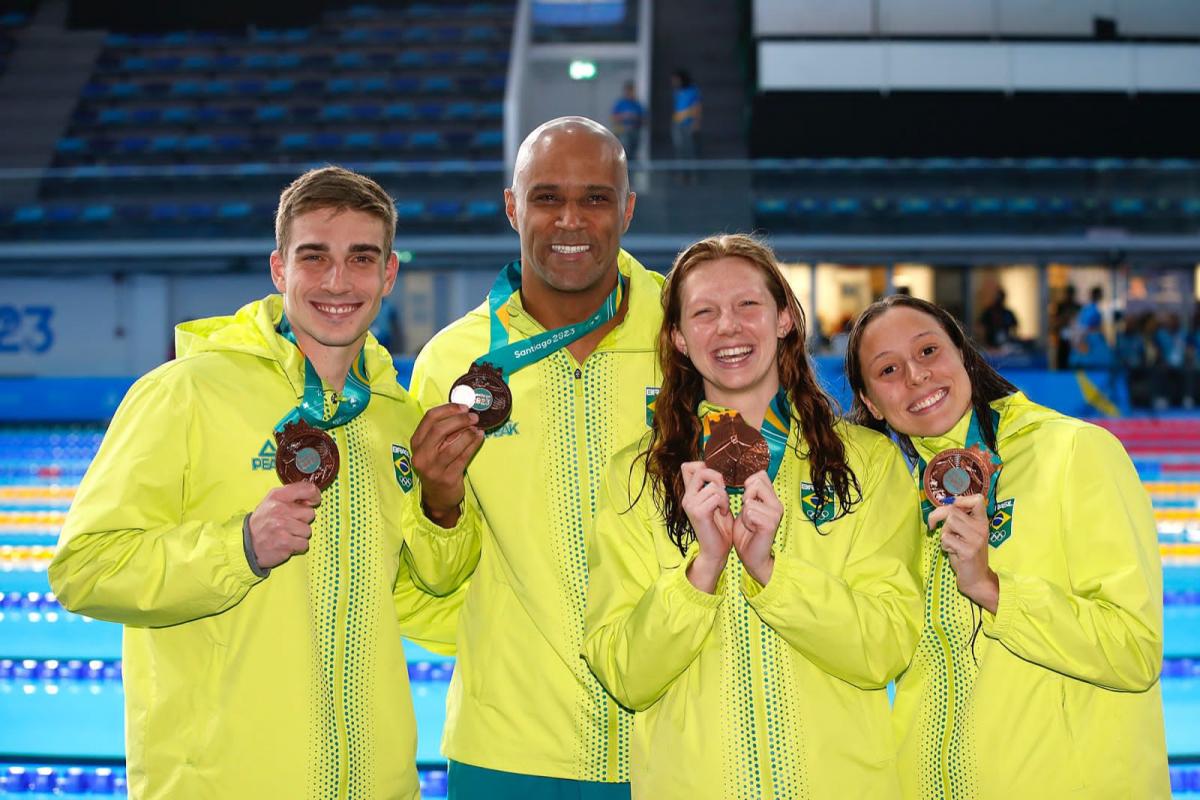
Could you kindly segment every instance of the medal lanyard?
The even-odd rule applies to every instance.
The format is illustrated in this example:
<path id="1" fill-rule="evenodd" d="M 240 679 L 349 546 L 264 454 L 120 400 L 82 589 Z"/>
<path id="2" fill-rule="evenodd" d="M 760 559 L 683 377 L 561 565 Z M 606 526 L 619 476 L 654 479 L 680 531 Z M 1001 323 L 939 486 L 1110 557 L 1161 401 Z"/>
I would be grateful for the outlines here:
<path id="1" fill-rule="evenodd" d="M 282 431 L 285 426 L 299 419 L 316 428 L 327 430 L 347 424 L 367 408 L 371 395 L 365 361 L 365 346 L 359 353 L 347 376 L 341 398 L 333 415 L 326 420 L 324 412 L 324 390 L 321 379 L 310 360 L 305 355 L 305 387 L 301 403 L 285 415 L 276 426 L 275 431 Z M 285 313 L 282 317 L 278 329 L 281 335 L 303 352 Z"/>
<path id="2" fill-rule="evenodd" d="M 988 456 L 995 468 L 1002 465 L 1001 458 L 986 445 L 982 436 L 976 415 L 972 408 L 964 449 L 970 449 L 976 446 Z M 989 520 L 994 516 L 996 507 L 996 494 L 1000 469 L 993 469 L 989 482 L 986 500 L 986 512 Z M 921 509 L 923 521 L 928 522 L 928 516 L 935 508 L 922 491 Z M 918 456 L 918 487 L 922 485 L 927 464 L 923 457 Z M 991 413 L 994 432 L 998 432 L 1000 414 L 992 408 Z"/>
<path id="3" fill-rule="evenodd" d="M 497 277 L 488 295 L 491 321 L 489 352 L 478 361 L 486 362 L 499 369 L 506 381 L 516 371 L 540 360 L 563 348 L 613 319 L 619 309 L 626 285 L 625 275 L 618 273 L 618 285 L 594 314 L 582 322 L 561 327 L 509 344 L 507 302 L 521 287 L 520 260 L 508 263 Z"/>
<path id="4" fill-rule="evenodd" d="M 769 477 L 773 482 L 779 470 L 787 447 L 791 420 L 790 405 L 786 390 L 781 388 L 772 400 L 765 414 L 762 427 L 760 431 L 767 443 L 770 455 L 768 470 Z M 706 401 L 701 402 L 698 413 L 701 418 L 702 429 L 701 453 L 709 441 L 713 423 L 725 416 L 739 413 Z M 731 493 L 741 493 L 741 489 L 726 489 Z"/>

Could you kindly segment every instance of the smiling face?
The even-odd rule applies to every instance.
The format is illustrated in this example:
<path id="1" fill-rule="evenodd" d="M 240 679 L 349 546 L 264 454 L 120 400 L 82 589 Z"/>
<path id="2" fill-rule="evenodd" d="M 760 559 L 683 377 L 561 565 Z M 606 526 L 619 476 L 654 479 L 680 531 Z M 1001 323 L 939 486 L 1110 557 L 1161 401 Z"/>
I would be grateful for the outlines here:
<path id="1" fill-rule="evenodd" d="M 271 275 L 275 286 L 284 296 L 284 307 L 301 347 L 310 358 L 319 357 L 321 352 L 348 349 L 357 353 L 372 321 L 378 313 L 383 295 L 391 291 L 397 275 L 398 263 L 395 255 L 384 251 L 386 239 L 384 222 L 378 217 L 361 211 L 319 208 L 297 216 L 290 223 L 286 253 L 277 250 L 271 254 Z"/>
<path id="2" fill-rule="evenodd" d="M 522 263 L 545 288 L 562 293 L 587 292 L 615 280 L 620 237 L 628 228 L 636 201 L 630 192 L 619 143 L 586 127 L 566 124 L 548 129 L 525 148 L 518 159 L 512 188 L 505 191 L 506 210 L 511 226 L 520 234 Z"/>
<path id="3" fill-rule="evenodd" d="M 865 390 L 862 399 L 875 419 L 884 419 L 896 432 L 917 437 L 937 436 L 949 432 L 971 405 L 971 383 L 963 363 L 962 354 L 936 319 L 926 313 L 909 307 L 895 306 L 882 313 L 868 324 L 862 335 L 858 350 Z"/>
<path id="4" fill-rule="evenodd" d="M 672 341 L 677 350 L 689 359 L 703 379 L 706 398 L 712 402 L 737 409 L 740 398 L 751 397 L 769 402 L 779 388 L 777 357 L 779 339 L 793 329 L 791 317 L 786 308 L 780 309 L 769 291 L 763 271 L 748 260 L 736 257 L 725 257 L 697 264 L 686 275 L 680 290 L 680 318 L 672 331 Z"/>

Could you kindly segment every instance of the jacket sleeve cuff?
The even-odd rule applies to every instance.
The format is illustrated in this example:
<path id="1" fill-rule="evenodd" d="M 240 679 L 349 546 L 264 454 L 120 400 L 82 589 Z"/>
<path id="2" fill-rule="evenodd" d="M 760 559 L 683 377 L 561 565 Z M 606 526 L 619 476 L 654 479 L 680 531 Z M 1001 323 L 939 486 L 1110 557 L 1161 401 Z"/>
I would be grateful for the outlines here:
<path id="1" fill-rule="evenodd" d="M 707 609 L 715 609 L 721 604 L 724 594 L 725 571 L 719 577 L 713 594 L 709 594 L 695 587 L 687 577 L 687 570 L 699 554 L 699 546 L 694 542 L 690 547 L 682 563 L 674 570 L 675 574 L 669 579 L 666 585 L 667 589 L 689 603 Z"/>
<path id="2" fill-rule="evenodd" d="M 253 546 L 249 524 L 251 514 L 247 514 L 243 519 L 242 527 L 243 545 L 244 553 L 247 563 L 254 575 L 260 578 L 265 578 L 270 574 L 270 569 L 261 567 L 258 563 Z"/>
<path id="3" fill-rule="evenodd" d="M 269 570 L 259 573 L 257 564 L 253 556 L 253 550 L 249 540 L 249 514 L 235 516 L 221 526 L 220 536 L 226 564 L 235 580 L 246 586 L 251 586 L 261 581 Z"/>
<path id="4" fill-rule="evenodd" d="M 1021 604 L 1021 599 L 1019 595 L 1019 586 L 1012 576 L 1005 572 L 996 570 L 999 587 L 997 609 L 995 615 L 985 609 L 982 610 L 982 628 L 985 635 L 997 639 L 1003 639 L 1010 631 Z"/>
<path id="5" fill-rule="evenodd" d="M 427 517 L 424 511 L 422 497 L 422 491 L 420 482 L 416 481 L 409 499 L 412 522 L 417 533 L 422 536 L 427 536 L 437 539 L 454 539 L 470 529 L 478 523 L 478 514 L 473 505 L 466 496 L 460 504 L 460 516 L 453 527 L 447 528 L 441 526 Z"/>
<path id="6" fill-rule="evenodd" d="M 776 554 L 774 558 L 774 565 L 769 583 L 765 586 L 752 577 L 748 571 L 743 570 L 740 588 L 747 601 L 754 607 L 759 608 L 771 605 L 776 602 L 775 598 L 786 590 L 781 588 L 789 572 L 790 561 L 786 558 L 782 558 Z"/>

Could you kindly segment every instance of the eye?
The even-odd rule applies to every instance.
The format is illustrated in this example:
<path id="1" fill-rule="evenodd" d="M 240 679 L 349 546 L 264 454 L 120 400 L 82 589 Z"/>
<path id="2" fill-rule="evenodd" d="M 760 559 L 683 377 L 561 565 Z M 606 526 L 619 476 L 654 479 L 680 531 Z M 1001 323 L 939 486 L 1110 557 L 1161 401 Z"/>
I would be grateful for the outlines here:
<path id="1" fill-rule="evenodd" d="M 760 301 L 756 299 L 748 298 L 740 301 L 739 305 L 744 307 L 761 305 Z"/>
<path id="2" fill-rule="evenodd" d="M 713 313 L 713 309 L 709 307 L 703 307 L 696 310 L 692 313 L 692 318 L 698 318 L 698 317 L 711 315 Z"/>
<path id="3" fill-rule="evenodd" d="M 931 355 L 938 350 L 938 345 L 926 345 L 920 349 L 921 355 L 926 357 Z"/>
<path id="4" fill-rule="evenodd" d="M 534 196 L 534 201 L 542 203 L 553 202 L 558 198 L 555 194 L 547 192 L 541 193 Z"/>
<path id="5" fill-rule="evenodd" d="M 602 194 L 593 194 L 588 197 L 588 201 L 593 204 L 601 204 L 609 202 L 609 196 Z"/>
<path id="6" fill-rule="evenodd" d="M 879 375 L 881 377 L 886 377 L 890 375 L 895 373 L 896 369 L 895 365 L 887 364 L 880 370 Z"/>

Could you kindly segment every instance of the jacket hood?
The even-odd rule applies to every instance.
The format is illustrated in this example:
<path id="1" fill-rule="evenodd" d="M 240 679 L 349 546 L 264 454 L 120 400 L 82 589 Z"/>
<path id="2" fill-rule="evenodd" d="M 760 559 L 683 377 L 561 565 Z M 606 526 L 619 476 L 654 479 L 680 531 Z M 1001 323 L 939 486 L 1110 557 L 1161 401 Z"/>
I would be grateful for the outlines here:
<path id="1" fill-rule="evenodd" d="M 991 407 L 1000 414 L 997 436 L 997 445 L 1002 448 L 1005 442 L 1020 436 L 1033 427 L 1050 418 L 1060 416 L 1057 412 L 1032 402 L 1020 391 L 991 402 Z M 970 408 L 949 432 L 940 436 L 922 437 L 913 437 L 912 441 L 919 455 L 927 461 L 942 450 L 964 447 L 971 414 Z"/>
<path id="2" fill-rule="evenodd" d="M 207 352 L 236 352 L 268 360 L 277 363 L 301 396 L 304 384 L 304 357 L 298 348 L 278 333 L 277 328 L 283 313 L 282 295 L 274 294 L 245 305 L 232 315 L 205 318 L 178 324 L 175 330 L 176 355 L 181 359 Z M 364 347 L 371 392 L 399 398 L 402 394 L 391 354 L 368 333 Z"/>

